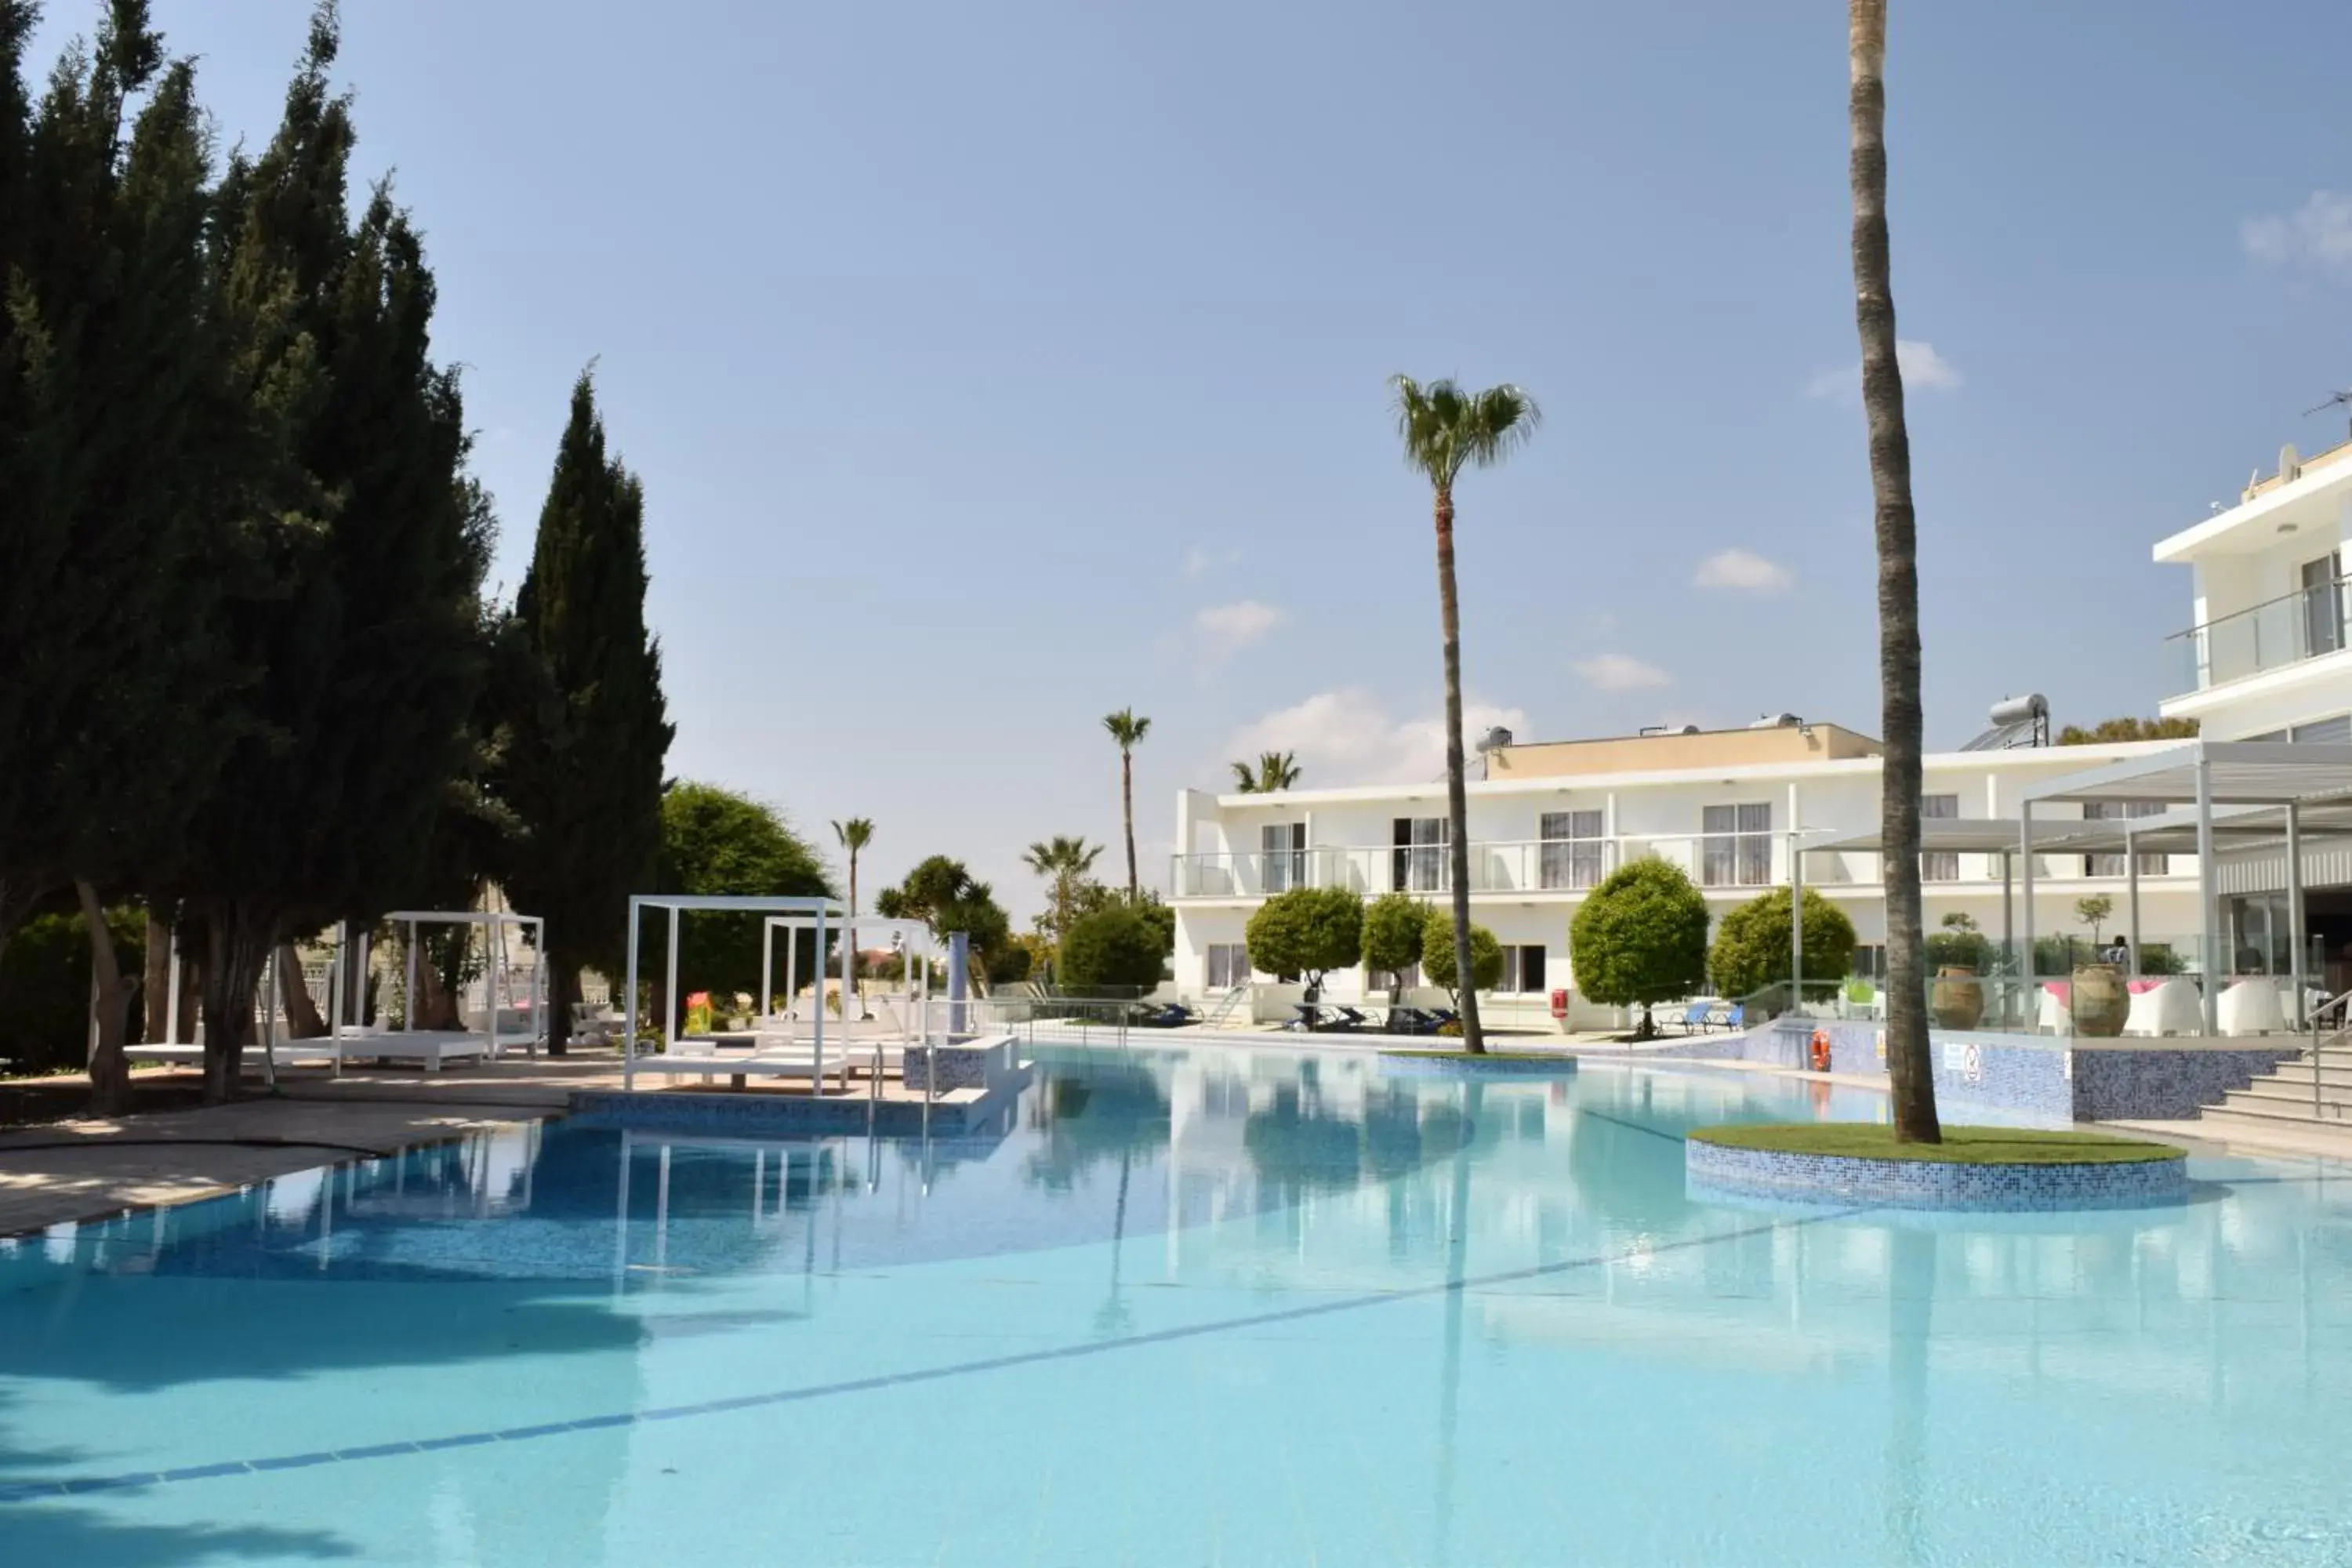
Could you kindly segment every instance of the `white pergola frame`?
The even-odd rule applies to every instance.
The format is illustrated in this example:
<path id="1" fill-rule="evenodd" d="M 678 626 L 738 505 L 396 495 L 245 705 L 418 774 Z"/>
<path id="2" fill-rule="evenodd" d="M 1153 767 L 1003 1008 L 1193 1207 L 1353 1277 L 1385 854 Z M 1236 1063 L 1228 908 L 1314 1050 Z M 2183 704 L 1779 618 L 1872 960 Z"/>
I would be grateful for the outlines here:
<path id="1" fill-rule="evenodd" d="M 2221 963 L 2216 878 L 2217 805 L 2281 812 L 2283 817 L 2293 992 L 2296 1028 L 2306 1026 L 2302 845 L 2305 810 L 2352 801 L 2352 746 L 2263 742 L 2211 742 L 2200 740 L 2064 777 L 2025 790 L 2021 799 L 2021 847 L 2032 842 L 2036 803 L 2096 800 L 2145 801 L 2190 808 L 2145 819 L 2133 839 L 2169 828 L 2193 832 L 2199 871 L 2199 914 L 2203 1023 L 2208 1036 L 2218 1033 Z M 2032 938 L 2032 857 L 2023 860 L 2026 951 L 2031 953 Z M 2236 829 L 2252 812 L 2228 815 L 2223 826 Z"/>
<path id="2" fill-rule="evenodd" d="M 666 1043 L 677 1014 L 680 915 L 688 912 L 731 912 L 807 917 L 815 934 L 820 971 L 828 923 L 838 927 L 851 920 L 840 900 L 817 896 L 641 894 L 629 897 L 625 975 L 625 1034 L 622 1041 L 625 1090 L 633 1091 L 637 1052 L 637 994 L 642 915 L 647 910 L 666 910 L 668 916 L 663 1017 Z M 817 1086 L 823 1083 L 824 1019 L 820 997 L 812 1028 Z"/>
<path id="3" fill-rule="evenodd" d="M 929 963 L 939 954 L 936 939 L 926 921 L 845 914 L 838 926 L 842 942 L 841 964 L 843 1021 L 845 1028 L 853 995 L 856 942 L 860 932 L 877 933 L 900 938 L 905 963 L 903 996 L 916 1011 L 910 1016 L 919 1020 L 923 1016 L 919 1007 L 929 1002 Z M 772 963 L 775 934 L 780 930 L 788 933 L 785 948 L 785 1016 L 797 999 L 797 943 L 790 938 L 803 931 L 814 931 L 817 941 L 816 966 L 820 974 L 814 1008 L 823 1012 L 824 942 L 826 926 L 821 915 L 772 915 L 763 922 L 760 999 L 763 1014 L 772 998 Z"/>
<path id="4" fill-rule="evenodd" d="M 499 995 L 502 989 L 509 1004 L 515 999 L 505 933 L 509 928 L 530 933 L 530 944 L 542 959 L 533 966 L 530 1003 L 533 1031 L 522 1043 L 532 1057 L 549 1038 L 546 1009 L 544 918 L 509 910 L 394 910 L 382 917 L 383 922 L 405 928 L 402 1029 L 385 1034 L 397 1034 L 414 1030 L 419 965 L 419 927 L 434 925 L 483 927 L 489 966 L 485 974 L 486 1033 L 489 1056 L 495 1060 L 503 1044 L 499 1028 Z M 331 1005 L 334 1010 L 333 1034 L 341 1039 L 343 1003 L 341 958 L 349 932 L 347 922 L 337 927 L 336 964 L 331 974 Z M 363 973 L 367 958 L 369 933 L 362 931 L 359 942 Z"/>

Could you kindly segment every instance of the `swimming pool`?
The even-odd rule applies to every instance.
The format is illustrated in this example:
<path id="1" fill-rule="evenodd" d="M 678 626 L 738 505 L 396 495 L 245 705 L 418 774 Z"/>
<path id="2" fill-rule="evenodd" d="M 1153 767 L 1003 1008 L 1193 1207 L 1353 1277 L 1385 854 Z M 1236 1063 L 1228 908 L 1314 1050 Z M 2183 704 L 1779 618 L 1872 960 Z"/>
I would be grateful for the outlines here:
<path id="1" fill-rule="evenodd" d="M 1592 1067 L 1562 1082 L 1465 1084 L 1383 1073 L 1367 1054 L 1211 1049 L 1045 1053 L 1008 1131 L 972 1139 L 698 1141 L 555 1124 L 278 1182 L 242 1195 L 0 1244 L 0 1558 L 28 1563 L 2346 1563 L 2352 1556 L 2344 1413 L 2352 1409 L 2352 1168 L 2199 1159 L 2197 1200 L 2162 1210 L 1967 1218 L 1713 1206 L 1685 1195 L 1680 1131 L 1704 1120 L 1883 1115 L 1883 1097 L 1731 1075 Z"/>

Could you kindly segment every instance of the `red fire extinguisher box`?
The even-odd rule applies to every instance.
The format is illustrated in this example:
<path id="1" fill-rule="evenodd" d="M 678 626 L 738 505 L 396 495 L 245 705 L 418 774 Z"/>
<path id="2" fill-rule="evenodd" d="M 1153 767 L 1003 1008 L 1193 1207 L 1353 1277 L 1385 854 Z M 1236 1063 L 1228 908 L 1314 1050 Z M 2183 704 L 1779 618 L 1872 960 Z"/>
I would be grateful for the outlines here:
<path id="1" fill-rule="evenodd" d="M 1551 1016 L 1557 1020 L 1563 1020 L 1567 1017 L 1569 1009 L 1569 993 L 1567 989 L 1552 989 L 1549 994 L 1549 1007 Z"/>

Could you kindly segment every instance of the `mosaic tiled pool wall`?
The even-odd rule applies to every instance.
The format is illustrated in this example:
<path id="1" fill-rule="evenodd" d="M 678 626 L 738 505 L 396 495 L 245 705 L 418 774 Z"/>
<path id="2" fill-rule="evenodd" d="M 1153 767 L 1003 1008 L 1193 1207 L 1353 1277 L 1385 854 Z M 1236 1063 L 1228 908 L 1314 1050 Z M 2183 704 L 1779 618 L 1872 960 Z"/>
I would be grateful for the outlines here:
<path id="1" fill-rule="evenodd" d="M 1931 1062 L 1938 1100 L 1992 1107 L 2060 1122 L 2120 1119 L 2187 1119 L 2297 1053 L 2292 1041 L 2227 1047 L 2072 1040 L 1931 1029 Z M 1828 1036 L 1832 1072 L 1884 1076 L 1884 1025 L 1871 1022 L 1780 1020 L 1740 1037 L 1741 1049 L 1719 1048 L 1717 1054 L 1793 1068 L 1810 1067 L 1812 1037 L 1818 1031 Z"/>
<path id="2" fill-rule="evenodd" d="M 1859 1204 L 1877 1206 L 2021 1211 L 2147 1206 L 2183 1201 L 2189 1190 L 2185 1158 L 2081 1164 L 2013 1165 L 1838 1157 L 1727 1147 L 1694 1138 L 1685 1142 L 1685 1173 L 1692 1194 Z"/>

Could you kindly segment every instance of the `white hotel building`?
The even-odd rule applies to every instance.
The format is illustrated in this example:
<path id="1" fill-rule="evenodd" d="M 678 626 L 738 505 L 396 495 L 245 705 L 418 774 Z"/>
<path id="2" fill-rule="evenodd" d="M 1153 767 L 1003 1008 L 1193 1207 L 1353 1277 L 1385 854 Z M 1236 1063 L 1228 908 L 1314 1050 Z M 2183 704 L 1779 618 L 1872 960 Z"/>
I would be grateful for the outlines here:
<path id="1" fill-rule="evenodd" d="M 1549 993 L 1569 991 L 1572 1022 L 1601 1026 L 1618 1017 L 1576 996 L 1569 922 L 1588 890 L 1628 858 L 1654 854 L 1687 870 L 1717 916 L 1790 878 L 1792 844 L 1822 845 L 1874 831 L 1880 812 L 1878 742 L 1837 724 L 1779 714 L 1750 728 L 1528 744 L 1492 736 L 1467 789 L 1472 912 L 1506 947 L 1505 981 L 1482 1006 L 1498 1024 L 1549 1026 Z M 2154 560 L 2191 567 L 2192 625 L 2170 639 L 2161 715 L 2198 720 L 2205 739 L 2352 745 L 2352 667 L 2340 550 L 2352 508 L 2352 443 L 2303 462 L 2287 448 L 2278 475 L 2249 484 L 2240 504 L 2158 542 Z M 1445 788 L 1443 783 L 1241 794 L 1179 793 L 1170 896 L 1176 913 L 1175 980 L 1185 994 L 1215 996 L 1248 981 L 1257 1018 L 1286 1019 L 1297 992 L 1250 969 L 1244 943 L 1247 918 L 1269 894 L 1297 886 L 1339 886 L 1372 898 L 1397 889 L 1441 901 L 1448 890 Z M 1923 800 L 1929 817 L 2016 820 L 2025 792 L 2086 770 L 2163 752 L 2179 742 L 2056 747 L 2034 744 L 2032 724 L 1997 726 L 1962 750 L 1925 758 Z M 2219 950 L 2229 968 L 2285 973 L 2284 852 L 2274 844 L 2216 853 Z M 2313 977 L 2336 993 L 2352 984 L 2352 838 L 2305 839 L 2305 932 Z M 1999 854 L 1942 852 L 1924 856 L 1927 926 L 1964 910 L 1991 935 L 2026 918 Z M 2086 894 L 2112 894 L 2121 925 L 2128 878 L 2122 853 L 2035 856 L 2031 929 L 2087 937 L 2074 907 Z M 2200 882 L 2193 856 L 2137 856 L 2140 946 L 2169 945 L 2196 967 Z M 1801 880 L 1844 909 L 1863 943 L 1856 968 L 1871 973 L 1885 942 L 1884 903 L 1875 854 L 1808 849 Z M 2161 806 L 2099 800 L 2037 805 L 2034 821 L 2136 816 Z M 1385 992 L 1361 971 L 1326 977 L 1326 996 L 1339 1003 Z"/>

